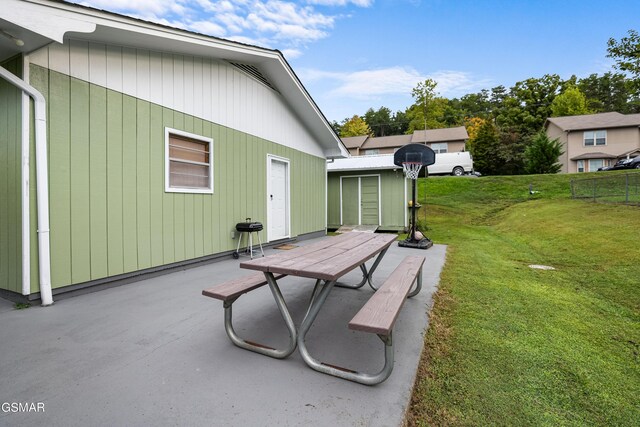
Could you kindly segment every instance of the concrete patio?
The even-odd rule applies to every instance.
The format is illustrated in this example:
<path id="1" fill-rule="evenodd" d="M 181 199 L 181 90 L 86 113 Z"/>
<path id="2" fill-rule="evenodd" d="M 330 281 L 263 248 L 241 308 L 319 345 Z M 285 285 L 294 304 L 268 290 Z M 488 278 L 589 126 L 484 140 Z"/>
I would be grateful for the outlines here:
<path id="1" fill-rule="evenodd" d="M 401 424 L 409 401 L 428 320 L 427 315 L 445 258 L 446 247 L 438 244 L 426 251 L 402 248 L 393 244 L 375 273 L 374 282 L 380 284 L 405 255 L 426 255 L 422 292 L 405 303 L 394 329 L 395 365 L 391 378 L 372 388 L 318 373 L 307 367 L 297 351 L 286 360 L 276 360 L 235 347 L 225 335 L 222 302 L 201 296 L 202 289 L 249 272 L 238 268 L 238 260 L 228 259 L 122 286 L 57 301 L 53 307 L 15 310 L 10 302 L 0 299 L 0 402 L 44 403 L 44 412 L 18 413 L 0 411 L 0 425 L 25 426 L 49 426 L 232 425 L 397 426 Z M 383 366 L 383 344 L 375 335 L 351 331 L 346 325 L 373 292 L 366 286 L 358 290 L 336 288 L 329 297 L 307 339 L 311 353 L 324 362 L 362 371 L 377 371 Z M 267 286 L 240 298 L 234 305 L 234 322 L 237 332 L 245 338 L 275 346 L 286 343 L 287 332 Z M 280 287 L 298 326 L 306 309 L 314 281 L 286 277 Z M 359 270 L 344 277 L 344 282 L 355 283 L 360 279 Z M 302 246 L 315 240 L 293 243 Z"/>

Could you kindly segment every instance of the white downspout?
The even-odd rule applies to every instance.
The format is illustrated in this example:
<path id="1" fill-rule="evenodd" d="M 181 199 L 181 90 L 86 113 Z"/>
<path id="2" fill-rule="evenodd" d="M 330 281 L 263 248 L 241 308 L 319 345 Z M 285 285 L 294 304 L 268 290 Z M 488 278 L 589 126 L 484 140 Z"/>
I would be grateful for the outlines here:
<path id="1" fill-rule="evenodd" d="M 22 92 L 22 142 L 21 159 L 22 163 L 21 176 L 22 226 L 22 295 L 29 295 L 31 287 L 30 254 L 31 247 L 30 240 L 30 178 L 30 97 L 24 92 Z M 27 55 L 23 56 L 23 71 L 22 75 L 25 82 L 29 82 L 29 60 Z"/>
<path id="2" fill-rule="evenodd" d="M 36 170 L 36 184 L 38 223 L 39 278 L 42 306 L 47 306 L 53 304 L 50 275 L 49 216 L 48 191 L 48 171 L 46 141 L 46 106 L 44 96 L 37 90 L 4 68 L 0 66 L 0 77 L 19 88 L 34 100 L 35 126 Z"/>

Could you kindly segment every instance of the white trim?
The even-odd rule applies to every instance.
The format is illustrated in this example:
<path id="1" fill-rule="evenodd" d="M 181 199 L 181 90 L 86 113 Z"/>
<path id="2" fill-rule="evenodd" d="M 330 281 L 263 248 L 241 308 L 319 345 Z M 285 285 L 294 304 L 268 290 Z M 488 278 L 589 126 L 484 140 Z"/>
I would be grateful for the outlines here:
<path id="1" fill-rule="evenodd" d="M 214 154 L 214 142 L 212 138 L 207 137 L 171 128 L 165 126 L 165 192 L 174 193 L 208 194 L 214 194 L 214 183 L 213 179 L 214 173 L 214 164 L 213 160 Z M 185 137 L 207 143 L 209 146 L 209 188 L 206 189 L 202 188 L 172 187 L 170 185 L 169 172 L 170 172 L 169 141 L 169 135 L 172 134 Z"/>
<path id="2" fill-rule="evenodd" d="M 358 176 L 358 224 L 362 224 L 362 209 L 361 190 L 361 176 Z"/>
<path id="3" fill-rule="evenodd" d="M 378 212 L 379 226 L 382 226 L 382 201 L 381 186 L 382 188 L 381 181 L 381 177 L 382 176 L 378 175 L 378 197 L 379 201 L 378 206 Z"/>
<path id="4" fill-rule="evenodd" d="M 267 212 L 267 242 L 274 240 L 278 240 L 291 237 L 291 225 L 290 180 L 290 159 L 271 154 L 267 154 L 267 190 L 266 194 Z M 273 161 L 278 161 L 286 165 L 286 192 L 285 199 L 286 223 L 286 234 L 282 236 L 271 236 L 271 207 L 270 203 L 271 187 L 271 166 Z"/>
<path id="5" fill-rule="evenodd" d="M 343 208 L 342 203 L 343 198 L 342 193 L 343 195 L 342 186 L 342 182 L 343 176 L 340 176 L 339 195 L 340 199 L 339 199 L 340 219 L 340 225 L 343 225 L 343 211 L 342 213 Z"/>
<path id="6" fill-rule="evenodd" d="M 324 199 L 325 203 L 324 205 L 325 221 L 325 234 L 328 226 L 328 175 L 327 164 L 325 160 L 324 164 L 325 168 L 324 167 L 325 177 L 325 195 Z"/>
<path id="7" fill-rule="evenodd" d="M 340 225 L 344 225 L 343 216 L 343 179 L 358 178 L 358 224 L 353 225 L 362 225 L 362 214 L 361 191 L 361 178 L 366 177 L 377 177 L 378 179 L 378 225 L 382 227 L 382 213 L 381 174 L 368 174 L 366 175 L 346 175 L 340 176 L 340 198 L 339 202 L 340 208 Z M 406 211 L 405 213 L 405 223 L 406 221 Z M 406 198 L 406 190 L 405 192 L 405 200 Z"/>
<path id="8" fill-rule="evenodd" d="M 30 161 L 29 157 L 30 145 L 30 97 L 24 92 L 22 92 L 22 121 L 21 174 L 22 198 L 21 202 L 22 214 L 22 295 L 29 295 L 31 287 L 30 262 L 30 190 L 29 186 L 30 168 Z M 23 80 L 29 85 L 29 56 L 24 54 L 23 61 Z"/>

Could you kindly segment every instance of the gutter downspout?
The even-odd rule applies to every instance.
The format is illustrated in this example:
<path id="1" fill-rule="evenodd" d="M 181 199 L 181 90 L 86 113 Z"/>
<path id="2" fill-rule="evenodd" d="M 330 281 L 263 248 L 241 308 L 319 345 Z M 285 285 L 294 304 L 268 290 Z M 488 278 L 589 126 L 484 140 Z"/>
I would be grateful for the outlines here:
<path id="1" fill-rule="evenodd" d="M 0 76 L 7 81 L 20 89 L 34 100 L 36 164 L 36 186 L 37 196 L 38 232 L 39 271 L 40 293 L 42 306 L 47 306 L 53 304 L 50 274 L 49 215 L 48 190 L 48 171 L 46 141 L 46 104 L 44 96 L 36 89 L 4 68 L 0 66 Z"/>
<path id="2" fill-rule="evenodd" d="M 22 164 L 21 175 L 22 223 L 22 295 L 27 296 L 31 293 L 31 259 L 30 261 L 31 251 L 30 234 L 31 230 L 30 207 L 30 157 L 29 153 L 30 149 L 30 97 L 23 91 L 21 95 L 22 105 L 22 139 L 21 154 Z M 29 60 L 27 55 L 23 55 L 23 69 L 22 78 L 25 82 L 29 82 Z"/>

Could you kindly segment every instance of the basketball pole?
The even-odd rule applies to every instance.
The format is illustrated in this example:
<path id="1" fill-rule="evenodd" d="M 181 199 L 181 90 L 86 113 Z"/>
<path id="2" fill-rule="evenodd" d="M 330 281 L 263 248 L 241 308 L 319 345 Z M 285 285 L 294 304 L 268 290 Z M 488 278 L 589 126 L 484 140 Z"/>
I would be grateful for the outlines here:
<path id="1" fill-rule="evenodd" d="M 413 179 L 412 188 L 412 207 L 411 205 L 412 213 L 412 222 L 411 237 L 411 241 L 416 241 L 415 235 L 416 227 L 416 220 L 415 216 L 416 210 L 416 195 L 417 179 Z"/>

